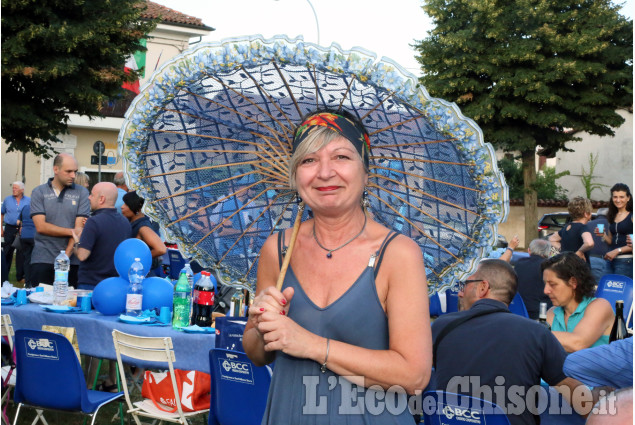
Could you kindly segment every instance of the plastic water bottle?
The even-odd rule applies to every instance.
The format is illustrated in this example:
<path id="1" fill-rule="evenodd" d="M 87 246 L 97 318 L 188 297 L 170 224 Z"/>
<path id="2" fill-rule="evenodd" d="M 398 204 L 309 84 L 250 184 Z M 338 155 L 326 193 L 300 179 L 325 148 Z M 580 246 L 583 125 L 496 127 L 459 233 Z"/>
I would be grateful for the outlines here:
<path id="1" fill-rule="evenodd" d="M 179 277 L 183 273 L 187 274 L 186 275 L 189 288 L 189 295 L 190 293 L 189 302 L 190 300 L 189 309 L 189 313 L 188 322 L 187 326 L 192 323 L 193 301 L 194 276 L 194 274 L 189 263 L 186 262 L 185 265 L 180 272 Z"/>
<path id="2" fill-rule="evenodd" d="M 68 293 L 68 276 L 70 268 L 70 258 L 66 255 L 64 250 L 61 250 L 59 255 L 56 258 L 54 264 L 55 275 L 54 282 L 54 305 L 62 305 L 66 301 Z"/>
<path id="3" fill-rule="evenodd" d="M 135 260 L 129 269 L 128 275 L 129 279 L 129 284 L 126 297 L 126 314 L 130 316 L 139 316 L 142 312 L 142 282 L 145 277 L 144 268 L 139 258 L 135 258 Z"/>
<path id="4" fill-rule="evenodd" d="M 190 315 L 190 309 L 191 289 L 189 285 L 186 272 L 182 271 L 174 288 L 173 303 L 173 314 L 172 327 L 175 329 L 179 329 L 183 327 L 187 327 L 189 325 Z"/>

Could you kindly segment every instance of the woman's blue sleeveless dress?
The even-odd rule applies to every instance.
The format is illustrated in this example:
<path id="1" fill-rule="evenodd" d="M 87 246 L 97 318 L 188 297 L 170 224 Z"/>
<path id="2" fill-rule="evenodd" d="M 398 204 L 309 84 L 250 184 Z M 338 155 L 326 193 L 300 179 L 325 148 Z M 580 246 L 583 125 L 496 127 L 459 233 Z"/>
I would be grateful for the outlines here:
<path id="1" fill-rule="evenodd" d="M 293 357 L 277 351 L 267 406 L 262 423 L 274 425 L 287 424 L 413 424 L 414 420 L 407 407 L 407 395 L 387 392 L 380 388 L 376 390 L 359 387 L 327 369 L 325 374 L 320 372 L 320 364 L 311 360 Z M 388 235 L 379 252 L 371 257 L 368 265 L 353 285 L 338 299 L 325 308 L 319 308 L 307 297 L 290 266 L 282 288 L 293 287 L 295 292 L 289 308 L 289 317 L 306 329 L 318 335 L 369 349 L 386 350 L 389 346 L 388 323 L 386 314 L 383 310 L 376 291 L 375 279 L 385 248 L 395 234 Z"/>

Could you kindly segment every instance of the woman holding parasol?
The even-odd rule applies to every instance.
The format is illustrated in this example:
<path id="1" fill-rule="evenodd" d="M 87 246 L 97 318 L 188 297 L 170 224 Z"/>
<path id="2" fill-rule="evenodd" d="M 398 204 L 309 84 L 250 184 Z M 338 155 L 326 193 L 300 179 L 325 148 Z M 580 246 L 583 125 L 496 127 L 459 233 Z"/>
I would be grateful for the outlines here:
<path id="1" fill-rule="evenodd" d="M 243 342 L 246 353 L 258 365 L 276 363 L 263 423 L 304 423 L 308 421 L 335 422 L 341 414 L 354 423 L 413 423 L 405 402 L 406 394 L 421 390 L 428 384 L 431 367 L 431 341 L 425 268 L 420 247 L 408 238 L 388 229 L 371 218 L 364 208 L 365 187 L 368 182 L 369 138 L 362 124 L 345 111 L 317 111 L 305 118 L 295 132 L 289 169 L 290 185 L 312 212 L 313 218 L 301 223 L 281 291 L 275 288 L 286 246 L 291 240 L 291 229 L 268 238 L 261 251 L 257 275 L 257 295 L 251 308 Z M 402 409 L 363 409 L 365 399 L 384 400 L 383 390 L 394 391 L 397 385 L 402 391 L 386 394 L 385 401 L 394 395 Z M 349 393 L 359 395 L 359 399 L 343 405 Z"/>

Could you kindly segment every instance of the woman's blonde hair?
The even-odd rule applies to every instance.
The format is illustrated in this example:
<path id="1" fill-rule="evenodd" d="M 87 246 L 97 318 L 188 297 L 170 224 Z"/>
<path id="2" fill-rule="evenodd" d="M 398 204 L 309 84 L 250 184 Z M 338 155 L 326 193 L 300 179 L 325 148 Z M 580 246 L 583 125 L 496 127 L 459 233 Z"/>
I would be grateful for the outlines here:
<path id="1" fill-rule="evenodd" d="M 289 185 L 292 190 L 297 190 L 296 179 L 297 169 L 304 158 L 308 155 L 316 152 L 327 145 L 336 138 L 342 136 L 339 133 L 326 127 L 317 127 L 317 125 L 296 149 L 289 162 Z M 360 162 L 364 162 L 362 158 L 356 150 L 355 151 Z"/>
<path id="2" fill-rule="evenodd" d="M 83 172 L 77 172 L 75 178 L 74 183 L 88 188 L 90 185 L 90 179 L 88 175 Z"/>
<path id="3" fill-rule="evenodd" d="M 576 220 L 580 219 L 584 217 L 586 213 L 592 213 L 592 204 L 590 200 L 586 198 L 582 197 L 575 197 L 569 202 L 568 206 L 568 210 L 572 220 Z"/>

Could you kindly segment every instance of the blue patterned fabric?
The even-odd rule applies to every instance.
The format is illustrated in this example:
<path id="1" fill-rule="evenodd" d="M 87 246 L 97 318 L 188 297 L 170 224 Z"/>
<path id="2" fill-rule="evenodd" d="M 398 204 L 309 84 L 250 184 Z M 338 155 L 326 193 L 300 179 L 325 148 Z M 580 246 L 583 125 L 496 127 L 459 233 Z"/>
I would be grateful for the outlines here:
<path id="1" fill-rule="evenodd" d="M 294 133 L 303 116 L 318 109 L 344 109 L 360 119 L 370 135 L 370 145 L 368 197 L 373 218 L 389 228 L 396 229 L 417 241 L 424 254 L 431 292 L 449 287 L 456 279 L 465 278 L 488 253 L 496 239 L 497 225 L 508 213 L 508 191 L 495 159 L 494 148 L 483 141 L 483 134 L 474 121 L 463 116 L 456 105 L 430 97 L 415 77 L 385 58 L 378 62 L 372 54 L 360 49 L 344 51 L 336 45 L 326 48 L 281 36 L 268 40 L 255 36 L 199 46 L 180 55 L 157 70 L 130 107 L 118 141 L 130 187 L 146 199 L 143 212 L 162 225 L 172 239 L 177 240 L 186 257 L 195 257 L 202 265 L 213 268 L 228 283 L 239 281 L 253 289 L 260 249 L 268 236 L 292 225 L 297 209 L 294 192 L 289 186 L 287 167 L 291 152 Z M 254 218 L 250 224 L 237 227 L 235 217 L 226 217 L 220 222 L 211 219 L 220 204 L 246 194 L 239 212 Z M 200 198 L 197 208 L 188 209 L 188 198 L 196 193 Z M 194 219 L 204 223 L 196 232 L 187 224 Z"/>

